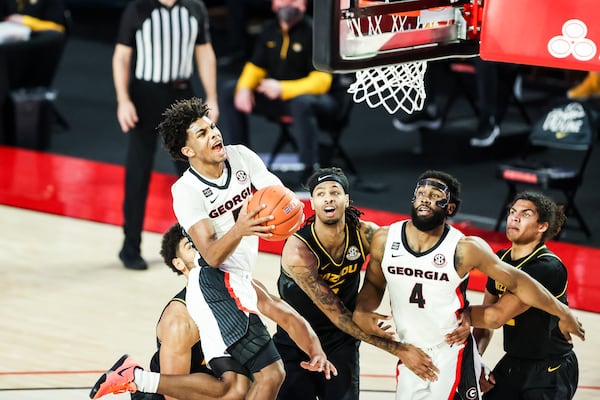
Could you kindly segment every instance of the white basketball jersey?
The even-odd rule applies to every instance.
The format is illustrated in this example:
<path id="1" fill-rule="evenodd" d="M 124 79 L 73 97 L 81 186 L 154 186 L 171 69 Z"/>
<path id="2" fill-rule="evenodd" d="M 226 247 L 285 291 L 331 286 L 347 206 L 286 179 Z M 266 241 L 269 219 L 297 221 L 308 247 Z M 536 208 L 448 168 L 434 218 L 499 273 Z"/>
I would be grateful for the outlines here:
<path id="1" fill-rule="evenodd" d="M 465 306 L 468 275 L 461 279 L 455 270 L 454 261 L 455 250 L 458 242 L 463 236 L 460 231 L 448 225 L 444 234 L 436 245 L 424 253 L 415 253 L 408 247 L 404 230 L 407 221 L 401 221 L 390 225 L 381 268 L 387 281 L 394 321 L 400 341 L 412 344 L 422 348 L 430 348 L 444 342 L 446 334 L 456 329 L 459 310 Z"/>
<path id="2" fill-rule="evenodd" d="M 215 180 L 205 178 L 190 167 L 172 186 L 173 206 L 176 217 L 183 228 L 187 230 L 197 222 L 209 218 L 215 229 L 217 238 L 221 237 L 233 227 L 243 202 L 252 194 L 252 187 L 258 189 L 275 184 L 282 185 L 281 181 L 267 169 L 258 155 L 242 145 L 226 145 L 227 157 L 222 176 Z M 234 251 L 219 268 L 228 272 L 251 272 L 255 264 L 258 253 L 258 236 L 245 236 Z"/>

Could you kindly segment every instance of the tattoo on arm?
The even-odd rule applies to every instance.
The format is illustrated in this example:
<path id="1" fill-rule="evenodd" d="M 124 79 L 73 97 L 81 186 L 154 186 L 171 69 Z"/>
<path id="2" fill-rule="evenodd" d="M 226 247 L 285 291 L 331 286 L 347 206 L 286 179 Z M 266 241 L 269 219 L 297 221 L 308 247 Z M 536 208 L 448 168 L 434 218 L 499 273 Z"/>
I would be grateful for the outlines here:
<path id="1" fill-rule="evenodd" d="M 454 265 L 456 270 L 458 271 L 462 267 L 463 257 L 462 250 L 460 246 L 457 246 L 456 249 L 454 257 Z"/>
<path id="2" fill-rule="evenodd" d="M 377 231 L 370 225 L 366 225 L 365 230 L 365 237 L 368 243 L 371 244 L 374 234 Z"/>
<path id="3" fill-rule="evenodd" d="M 364 341 L 390 353 L 397 356 L 400 344 L 392 340 L 368 334 L 362 330 L 352 321 L 352 313 L 331 290 L 327 284 L 318 276 L 316 276 L 305 268 L 296 268 L 292 267 L 293 275 L 296 282 L 325 314 L 329 316 L 333 323 L 342 331 L 362 341 Z M 299 273 L 302 269 L 305 273 Z"/>

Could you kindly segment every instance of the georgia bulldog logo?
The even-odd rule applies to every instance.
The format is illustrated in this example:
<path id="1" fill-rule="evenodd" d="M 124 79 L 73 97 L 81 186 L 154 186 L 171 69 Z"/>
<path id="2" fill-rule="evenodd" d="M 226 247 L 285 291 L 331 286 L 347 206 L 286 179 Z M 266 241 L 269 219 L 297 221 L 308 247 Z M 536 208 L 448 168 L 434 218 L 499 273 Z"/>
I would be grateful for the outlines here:
<path id="1" fill-rule="evenodd" d="M 465 395 L 466 395 L 466 399 L 471 400 L 479 399 L 478 398 L 478 392 L 476 388 L 474 387 L 470 387 L 472 388 L 467 389 Z"/>
<path id="2" fill-rule="evenodd" d="M 442 254 L 436 254 L 433 258 L 433 264 L 437 267 L 443 267 L 446 263 L 446 259 L 444 255 Z"/>

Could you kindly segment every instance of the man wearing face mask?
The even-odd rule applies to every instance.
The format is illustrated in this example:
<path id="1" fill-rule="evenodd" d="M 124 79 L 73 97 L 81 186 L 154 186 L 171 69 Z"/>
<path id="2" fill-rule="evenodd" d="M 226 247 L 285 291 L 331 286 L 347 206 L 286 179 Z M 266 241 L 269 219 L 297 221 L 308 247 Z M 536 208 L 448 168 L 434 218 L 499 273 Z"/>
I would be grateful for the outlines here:
<path id="1" fill-rule="evenodd" d="M 331 87 L 333 78 L 331 74 L 315 70 L 312 61 L 312 20 L 305 15 L 307 4 L 307 0 L 272 0 L 272 8 L 277 16 L 275 20 L 266 23 L 256 43 L 252 57 L 245 65 L 238 80 L 226 84 L 221 95 L 224 130 L 231 144 L 244 144 L 251 147 L 248 129 L 248 114 L 258 114 L 278 122 L 283 115 L 292 117 L 291 131 L 298 144 L 300 160 L 305 166 L 304 174 L 301 178 L 301 182 L 305 181 L 318 165 L 318 138 L 317 115 L 334 115 L 337 105 L 333 97 L 328 94 Z"/>

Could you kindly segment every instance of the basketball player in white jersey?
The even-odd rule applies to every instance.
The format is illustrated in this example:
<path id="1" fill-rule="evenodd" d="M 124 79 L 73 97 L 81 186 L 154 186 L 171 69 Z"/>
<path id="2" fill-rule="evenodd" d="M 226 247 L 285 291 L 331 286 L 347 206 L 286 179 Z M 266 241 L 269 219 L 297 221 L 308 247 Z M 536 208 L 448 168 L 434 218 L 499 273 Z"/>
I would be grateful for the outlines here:
<path id="1" fill-rule="evenodd" d="M 159 129 L 165 147 L 172 158 L 189 160 L 190 167 L 172 187 L 173 208 L 178 221 L 192 239 L 194 245 L 208 266 L 198 266 L 190 271 L 186 300 L 188 311 L 198 326 L 202 326 L 202 348 L 209 367 L 212 360 L 230 355 L 252 373 L 255 379 L 246 399 L 275 399 L 285 375 L 282 361 L 264 324 L 258 316 L 257 299 L 251 276 L 258 254 L 258 237 L 269 237 L 272 226 L 261 226 L 273 217 L 253 218 L 263 207 L 248 211 L 247 202 L 254 188 L 259 189 L 271 185 L 282 185 L 281 181 L 269 171 L 256 153 L 241 145 L 224 145 L 220 131 L 208 117 L 208 107 L 197 98 L 177 102 L 166 111 Z"/>
<path id="2" fill-rule="evenodd" d="M 456 329 L 458 313 L 467 305 L 466 294 L 469 272 L 475 268 L 501 283 L 528 305 L 539 308 L 560 318 L 563 334 L 569 338 L 572 333 L 584 339 L 583 328 L 567 306 L 557 300 L 545 288 L 521 271 L 501 261 L 481 238 L 464 236 L 461 232 L 446 223 L 447 218 L 456 215 L 460 202 L 460 183 L 449 174 L 438 171 L 427 171 L 419 177 L 412 199 L 411 219 L 397 222 L 376 232 L 371 245 L 371 257 L 363 285 L 359 294 L 353 318 L 357 324 L 367 331 L 384 336 L 383 331 L 377 326 L 378 320 L 374 312 L 380 303 L 387 285 L 389 289 L 392 313 L 399 339 L 425 350 L 440 370 L 437 381 L 425 381 L 400 363 L 397 369 L 397 399 L 478 399 L 480 395 L 477 376 L 480 371 L 477 352 L 473 350 L 473 340 L 469 337 L 463 345 L 447 345 L 445 335 Z"/>

